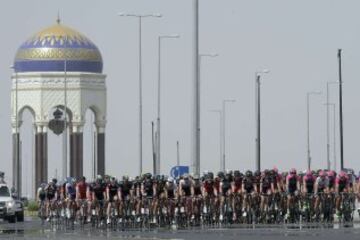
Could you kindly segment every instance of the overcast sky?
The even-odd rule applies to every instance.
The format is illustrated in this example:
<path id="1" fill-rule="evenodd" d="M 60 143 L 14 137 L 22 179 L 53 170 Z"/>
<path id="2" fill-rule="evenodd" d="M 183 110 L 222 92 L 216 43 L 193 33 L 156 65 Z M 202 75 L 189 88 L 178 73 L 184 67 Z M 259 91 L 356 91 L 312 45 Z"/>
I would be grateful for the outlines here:
<path id="1" fill-rule="evenodd" d="M 360 111 L 359 96 L 360 32 L 359 1 L 311 0 L 294 1 L 282 0 L 245 1 L 239 0 L 200 0 L 200 53 L 218 53 L 219 57 L 203 59 L 201 69 L 201 169 L 219 170 L 219 117 L 208 110 L 220 108 L 222 99 L 236 99 L 236 103 L 227 106 L 227 131 L 226 140 L 227 168 L 244 170 L 255 166 L 255 71 L 264 68 L 271 69 L 270 73 L 262 77 L 262 167 L 277 167 L 286 170 L 291 167 L 306 169 L 306 92 L 311 91 L 322 91 L 324 95 L 311 97 L 311 152 L 314 168 L 326 167 L 326 112 L 325 104 L 326 81 L 337 81 L 337 48 L 343 48 L 344 138 L 345 166 L 358 170 L 360 151 L 358 138 L 360 130 Z M 143 25 L 144 171 L 151 171 L 151 121 L 156 120 L 157 35 L 177 33 L 181 35 L 180 39 L 163 41 L 162 53 L 162 171 L 167 174 L 176 161 L 176 140 L 180 141 L 180 161 L 185 165 L 190 164 L 192 93 L 192 0 L 118 0 L 110 1 L 68 0 L 56 1 L 34 0 L 2 0 L 0 10 L 1 43 L 0 48 L 0 110 L 0 123 L 1 168 L 11 178 L 10 79 L 11 71 L 9 67 L 13 61 L 17 48 L 31 35 L 55 23 L 57 12 L 60 11 L 62 23 L 75 29 L 89 37 L 99 48 L 103 56 L 108 92 L 108 122 L 106 134 L 106 167 L 109 174 L 120 176 L 124 174 L 135 175 L 138 171 L 138 46 L 137 21 L 132 18 L 117 17 L 117 12 L 140 13 L 162 13 L 163 19 L 145 19 Z M 23 173 L 28 180 L 31 176 L 31 118 L 29 113 L 24 115 L 25 122 L 22 128 L 23 142 Z M 51 134 L 49 145 L 49 176 L 55 175 L 56 168 L 61 174 L 61 139 Z M 90 174 L 90 140 L 85 142 L 85 174 Z M 338 87 L 332 84 L 330 101 L 338 103 Z M 90 136 L 88 123 L 86 137 Z"/>

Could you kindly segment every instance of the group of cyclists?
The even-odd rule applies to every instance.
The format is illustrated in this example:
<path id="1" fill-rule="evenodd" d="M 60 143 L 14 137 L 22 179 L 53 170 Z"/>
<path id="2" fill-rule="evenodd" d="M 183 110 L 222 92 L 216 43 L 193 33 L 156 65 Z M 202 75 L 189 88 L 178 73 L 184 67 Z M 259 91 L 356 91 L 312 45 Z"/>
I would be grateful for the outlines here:
<path id="1" fill-rule="evenodd" d="M 37 192 L 37 197 L 40 207 L 39 216 L 49 221 L 55 218 L 71 219 L 75 222 L 79 220 L 84 224 L 98 222 L 104 224 L 131 224 L 131 226 L 149 224 L 165 225 L 178 224 L 187 225 L 225 223 L 279 223 L 285 221 L 297 222 L 303 216 L 305 221 L 332 222 L 335 217 L 351 221 L 354 213 L 356 198 L 360 203 L 360 184 L 357 177 L 352 170 L 344 170 L 339 172 L 323 170 L 298 172 L 295 168 L 281 174 L 275 167 L 261 172 L 248 170 L 244 173 L 237 171 L 230 171 L 214 173 L 206 171 L 202 176 L 192 176 L 186 174 L 176 179 L 162 175 L 154 176 L 149 173 L 133 178 L 124 175 L 121 179 L 111 176 L 102 176 L 98 175 L 94 181 L 86 181 L 85 176 L 79 179 L 69 178 L 60 182 L 55 178 L 46 183 L 41 184 Z"/>

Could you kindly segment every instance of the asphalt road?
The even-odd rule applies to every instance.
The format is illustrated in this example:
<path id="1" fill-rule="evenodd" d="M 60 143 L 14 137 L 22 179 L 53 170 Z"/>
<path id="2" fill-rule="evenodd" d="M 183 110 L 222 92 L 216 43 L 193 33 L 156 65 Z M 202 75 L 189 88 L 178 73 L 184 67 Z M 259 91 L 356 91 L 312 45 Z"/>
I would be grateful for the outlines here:
<path id="1" fill-rule="evenodd" d="M 48 225 L 42 226 L 38 219 L 28 219 L 23 223 L 9 224 L 4 222 L 0 222 L 0 239 L 68 239 L 72 240 L 89 239 L 135 239 L 139 240 L 146 239 L 150 239 L 154 240 L 159 239 L 180 240 L 178 239 L 200 240 L 204 239 L 209 240 L 227 240 L 238 239 L 245 240 L 249 239 L 253 240 L 264 239 L 275 240 L 288 239 L 295 240 L 299 239 L 334 240 L 345 240 L 360 239 L 360 225 L 355 225 L 354 228 L 339 228 L 335 229 L 319 228 L 292 228 L 278 225 L 276 226 L 260 226 L 255 228 L 246 228 L 242 227 L 236 228 L 195 229 L 181 230 L 164 230 L 138 231 L 114 231 L 105 229 L 101 230 L 99 229 L 93 230 L 88 227 L 82 230 L 75 228 L 75 230 L 52 230 Z"/>

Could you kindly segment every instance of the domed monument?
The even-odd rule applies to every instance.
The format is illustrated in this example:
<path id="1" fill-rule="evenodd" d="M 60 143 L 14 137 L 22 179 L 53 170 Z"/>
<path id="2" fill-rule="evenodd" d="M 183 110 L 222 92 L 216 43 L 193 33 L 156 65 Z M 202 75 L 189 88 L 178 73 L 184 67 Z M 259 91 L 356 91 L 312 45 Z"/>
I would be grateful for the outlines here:
<path id="1" fill-rule="evenodd" d="M 68 172 L 67 155 L 64 153 L 63 168 L 63 176 L 79 177 L 83 175 L 83 127 L 85 123 L 85 114 L 88 109 L 92 110 L 95 116 L 96 136 L 96 170 L 98 174 L 104 174 L 105 168 L 105 136 L 106 114 L 106 87 L 105 80 L 106 76 L 102 73 L 103 63 L 100 51 L 93 42 L 80 33 L 60 23 L 59 18 L 56 24 L 37 33 L 24 42 L 17 51 L 13 67 L 14 71 L 12 78 L 12 100 L 11 104 L 12 110 L 13 146 L 13 184 L 21 193 L 21 161 L 19 155 L 19 144 L 20 140 L 19 129 L 21 125 L 23 112 L 26 108 L 32 113 L 35 127 L 35 182 L 36 186 L 48 180 L 48 145 L 47 134 L 50 129 L 56 134 L 65 134 L 65 141 L 69 141 L 70 151 L 70 167 Z M 68 144 L 64 144 L 66 153 Z"/>

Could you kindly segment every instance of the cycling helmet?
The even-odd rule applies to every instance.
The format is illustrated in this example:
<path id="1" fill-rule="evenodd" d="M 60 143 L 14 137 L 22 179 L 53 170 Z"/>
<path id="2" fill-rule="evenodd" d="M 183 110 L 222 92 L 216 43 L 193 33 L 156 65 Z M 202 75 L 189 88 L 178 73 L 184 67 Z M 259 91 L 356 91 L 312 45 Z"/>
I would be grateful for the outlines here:
<path id="1" fill-rule="evenodd" d="M 313 176 L 313 172 L 311 170 L 307 170 L 306 172 L 306 176 Z"/>
<path id="2" fill-rule="evenodd" d="M 293 167 L 290 171 L 290 174 L 294 174 L 293 175 L 297 173 L 296 169 L 294 168 Z"/>
<path id="3" fill-rule="evenodd" d="M 326 177 L 326 172 L 324 171 L 320 171 L 319 173 L 319 177 L 323 178 Z"/>
<path id="4" fill-rule="evenodd" d="M 240 177 L 240 171 L 236 170 L 234 172 L 234 177 Z"/>
<path id="5" fill-rule="evenodd" d="M 171 177 L 170 177 L 166 180 L 169 182 L 174 182 L 174 179 Z"/>
<path id="6" fill-rule="evenodd" d="M 273 168 L 273 171 L 276 173 L 278 173 L 278 169 L 275 165 Z"/>
<path id="7" fill-rule="evenodd" d="M 57 180 L 56 178 L 52 178 L 51 182 L 52 180 L 52 184 L 53 182 L 56 186 Z"/>
<path id="8" fill-rule="evenodd" d="M 208 178 L 212 180 L 214 179 L 214 175 L 213 172 L 209 172 L 208 174 Z"/>
<path id="9" fill-rule="evenodd" d="M 220 171 L 219 171 L 217 175 L 219 178 L 223 179 L 225 175 L 224 176 L 224 172 Z"/>
<path id="10" fill-rule="evenodd" d="M 45 188 L 47 184 L 45 183 L 41 183 L 40 187 L 43 188 Z"/>
<path id="11" fill-rule="evenodd" d="M 346 178 L 347 176 L 346 172 L 342 171 L 341 171 L 339 175 L 340 178 Z"/>
<path id="12" fill-rule="evenodd" d="M 96 180 L 102 180 L 102 176 L 101 175 L 97 175 Z"/>
<path id="13" fill-rule="evenodd" d="M 246 177 L 252 177 L 253 175 L 252 171 L 248 170 L 247 170 L 245 174 Z"/>
<path id="14" fill-rule="evenodd" d="M 267 169 L 264 170 L 264 175 L 267 176 L 270 174 L 270 171 Z"/>
<path id="15" fill-rule="evenodd" d="M 129 180 L 129 176 L 125 175 L 124 175 L 122 179 L 124 180 L 122 181 L 128 181 Z"/>
<path id="16" fill-rule="evenodd" d="M 261 176 L 261 172 L 258 170 L 256 170 L 254 174 L 257 178 L 258 177 Z M 247 175 L 247 173 L 249 170 L 244 174 Z M 252 176 L 252 173 L 250 170 L 251 174 Z"/>
<path id="17" fill-rule="evenodd" d="M 328 172 L 328 176 L 331 177 L 335 177 L 335 172 L 331 170 L 331 171 Z"/>

